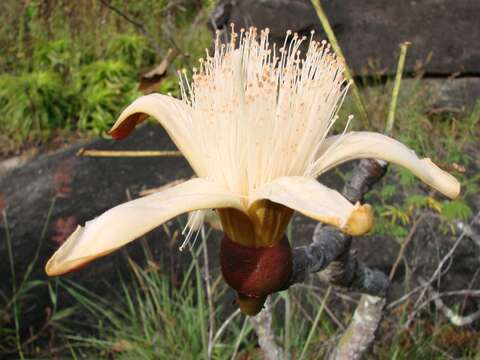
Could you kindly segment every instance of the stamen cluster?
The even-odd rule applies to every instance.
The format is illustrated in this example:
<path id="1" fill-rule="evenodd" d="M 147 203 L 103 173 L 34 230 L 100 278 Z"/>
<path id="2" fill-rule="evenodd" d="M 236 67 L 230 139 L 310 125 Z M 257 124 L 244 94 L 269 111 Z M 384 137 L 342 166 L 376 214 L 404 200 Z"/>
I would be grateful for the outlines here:
<path id="1" fill-rule="evenodd" d="M 224 186 L 228 189 L 246 198 L 262 185 L 282 176 L 317 176 L 320 170 L 318 164 L 322 154 L 322 143 L 337 118 L 337 112 L 345 96 L 349 86 L 343 75 L 343 64 L 330 52 L 330 47 L 325 41 L 317 42 L 310 37 L 306 54 L 302 57 L 300 47 L 308 39 L 289 32 L 281 48 L 269 43 L 269 30 L 265 29 L 258 34 L 257 29 L 253 28 L 236 33 L 232 27 L 230 43 L 222 44 L 217 34 L 213 56 L 208 51 L 205 59 L 200 60 L 200 68 L 194 70 L 193 81 L 189 82 L 184 73 L 181 77 L 182 98 L 194 109 L 190 119 L 184 119 L 195 144 L 199 161 L 200 176 L 208 178 Z"/>

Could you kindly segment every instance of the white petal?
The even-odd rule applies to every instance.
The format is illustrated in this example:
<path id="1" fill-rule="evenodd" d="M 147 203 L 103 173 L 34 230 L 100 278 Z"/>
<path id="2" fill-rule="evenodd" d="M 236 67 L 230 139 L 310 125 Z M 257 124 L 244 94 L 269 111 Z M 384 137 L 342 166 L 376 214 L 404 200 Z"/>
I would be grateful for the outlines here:
<path id="1" fill-rule="evenodd" d="M 257 201 L 265 199 L 278 203 L 290 208 L 318 221 L 333 225 L 340 228 L 344 231 L 353 235 L 358 235 L 369 231 L 373 223 L 373 218 L 369 205 L 352 204 L 338 192 L 323 185 L 313 178 L 305 177 L 280 177 L 258 189 L 250 200 L 249 208 Z"/>
<path id="2" fill-rule="evenodd" d="M 139 98 L 127 107 L 121 114 L 109 132 L 114 139 L 122 139 L 129 135 L 138 124 L 142 122 L 149 116 L 154 117 L 164 128 L 172 140 L 188 161 L 198 176 L 204 176 L 203 166 L 199 157 L 195 156 L 197 152 L 193 149 L 194 141 L 188 129 L 188 124 L 191 120 L 191 107 L 184 102 L 169 96 L 158 94 L 150 94 Z"/>
<path id="3" fill-rule="evenodd" d="M 342 137 L 336 136 L 329 138 L 322 147 L 324 152 L 315 165 L 315 175 L 319 175 L 324 172 L 340 164 L 351 160 L 363 158 L 372 158 L 382 160 L 402 166 L 409 170 L 423 181 L 434 188 L 451 198 L 457 197 L 460 191 L 460 184 L 453 176 L 442 170 L 437 166 L 428 158 L 421 159 L 416 156 L 415 152 L 396 140 L 387 136 L 373 132 L 352 132 L 346 134 Z"/>
<path id="4" fill-rule="evenodd" d="M 236 208 L 245 211 L 238 197 L 226 191 L 209 181 L 202 179 L 193 179 L 186 182 L 158 193 L 122 204 L 109 210 L 97 218 L 86 223 L 85 227 L 79 227 L 56 252 L 48 262 L 46 266 L 47 275 L 59 275 L 75 269 L 97 258 L 108 254 L 139 237 L 163 223 L 178 215 L 189 211 L 208 208 Z"/>

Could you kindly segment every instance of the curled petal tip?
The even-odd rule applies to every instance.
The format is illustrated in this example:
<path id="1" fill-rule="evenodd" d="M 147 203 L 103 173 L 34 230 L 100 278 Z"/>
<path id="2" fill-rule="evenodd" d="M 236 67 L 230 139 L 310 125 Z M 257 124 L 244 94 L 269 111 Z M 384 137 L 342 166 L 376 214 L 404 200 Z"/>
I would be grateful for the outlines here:
<path id="1" fill-rule="evenodd" d="M 449 197 L 452 199 L 454 199 L 458 197 L 460 195 L 461 187 L 460 183 L 457 181 L 456 180 L 456 184 L 453 188 L 451 193 Z"/>
<path id="2" fill-rule="evenodd" d="M 431 185 L 448 197 L 454 199 L 458 197 L 461 190 L 461 186 L 459 181 L 455 177 L 439 168 L 436 164 L 432 162 L 430 158 L 425 158 L 421 160 L 425 165 L 425 167 L 431 169 L 433 177 L 437 183 L 436 185 Z M 426 183 L 430 184 L 429 182 Z"/>
<path id="3" fill-rule="evenodd" d="M 67 260 L 65 254 L 68 254 L 72 247 L 75 243 L 82 235 L 84 231 L 84 227 L 78 226 L 77 228 L 70 236 L 66 241 L 54 254 L 48 261 L 45 267 L 45 271 L 48 276 L 56 276 L 66 274 L 72 272 L 81 268 L 94 259 L 94 257 L 86 257 L 80 258 L 73 260 Z"/>
<path id="4" fill-rule="evenodd" d="M 115 123 L 108 133 L 112 136 L 112 138 L 116 140 L 120 140 L 127 137 L 135 128 L 139 124 L 144 121 L 147 117 L 147 115 L 143 114 L 136 113 L 129 116 L 124 119 L 121 119 Z"/>
<path id="5" fill-rule="evenodd" d="M 60 264 L 52 257 L 47 263 L 45 267 L 45 271 L 48 276 L 58 276 L 68 274 L 75 271 L 79 270 L 86 266 L 91 261 L 95 259 L 90 258 L 82 260 L 84 261 L 73 262 L 66 264 Z"/>
<path id="6" fill-rule="evenodd" d="M 460 192 L 460 185 L 457 179 L 437 166 L 428 158 L 421 159 L 410 149 L 398 141 L 382 134 L 370 132 L 353 132 L 342 136 L 332 137 L 327 142 L 329 145 L 325 147 L 322 157 L 319 162 L 318 167 L 322 173 L 344 162 L 361 158 L 371 158 L 385 161 L 399 165 L 409 170 L 421 180 L 427 184 L 450 198 L 454 198 L 458 196 Z"/>
<path id="7" fill-rule="evenodd" d="M 342 230 L 352 236 L 357 236 L 362 235 L 370 231 L 374 223 L 374 217 L 372 209 L 370 205 L 368 204 L 361 205 L 357 203 L 349 218 L 348 219 L 346 224 Z"/>
<path id="8" fill-rule="evenodd" d="M 190 211 L 214 208 L 235 208 L 243 210 L 243 206 L 238 196 L 218 186 L 214 183 L 204 179 L 193 179 L 142 198 L 136 199 L 114 207 L 93 220 L 87 222 L 84 227 L 79 226 L 75 232 L 65 241 L 48 262 L 45 269 L 48 275 L 60 275 L 76 270 L 94 260 L 110 253 L 127 244 L 176 216 Z"/>

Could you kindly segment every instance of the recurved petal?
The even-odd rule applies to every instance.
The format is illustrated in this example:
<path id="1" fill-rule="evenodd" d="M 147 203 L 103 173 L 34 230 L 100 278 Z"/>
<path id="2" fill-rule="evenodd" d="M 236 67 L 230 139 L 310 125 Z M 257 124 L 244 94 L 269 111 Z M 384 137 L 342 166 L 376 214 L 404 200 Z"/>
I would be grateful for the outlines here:
<path id="1" fill-rule="evenodd" d="M 284 177 L 278 178 L 271 182 L 266 184 L 256 191 L 250 200 L 249 207 L 251 207 L 255 202 L 263 199 L 267 199 L 273 202 L 278 203 L 290 208 L 318 221 L 338 227 L 343 231 L 352 235 L 360 235 L 369 231 L 373 224 L 373 215 L 369 205 L 352 204 L 338 192 L 323 185 L 313 178 L 293 176 L 295 177 Z"/>
<path id="2" fill-rule="evenodd" d="M 189 111 L 189 107 L 183 102 L 170 96 L 158 94 L 149 94 L 138 98 L 123 111 L 111 129 L 110 133 L 114 139 L 121 139 L 129 135 L 135 127 L 149 116 L 151 116 L 158 120 L 170 135 L 179 131 L 180 126 L 178 118 L 186 115 Z"/>
<path id="3" fill-rule="evenodd" d="M 145 120 L 148 116 L 152 116 L 162 125 L 169 136 L 188 161 L 198 176 L 203 176 L 203 166 L 199 157 L 193 149 L 194 142 L 188 130 L 187 124 L 191 121 L 191 109 L 189 105 L 182 101 L 169 96 L 158 94 L 150 94 L 139 98 L 127 107 L 121 114 L 109 132 L 114 139 L 122 139 L 128 136 L 136 126 Z"/>
<path id="4" fill-rule="evenodd" d="M 315 165 L 315 174 L 318 175 L 340 164 L 351 160 L 363 158 L 372 158 L 382 160 L 399 165 L 406 168 L 418 177 L 424 182 L 451 198 L 458 197 L 460 190 L 460 183 L 451 175 L 436 166 L 429 158 L 419 159 L 414 151 L 410 149 L 397 140 L 381 134 L 373 132 L 352 132 L 344 135 L 335 136 L 327 139 L 323 147 L 323 153 Z"/>
<path id="5" fill-rule="evenodd" d="M 139 237 L 161 224 L 180 214 L 190 211 L 209 208 L 236 208 L 243 211 L 245 210 L 237 196 L 204 179 L 193 179 L 186 182 L 157 193 L 122 204 L 109 210 L 93 220 L 87 222 L 85 227 L 79 227 L 55 253 L 50 259 L 46 266 L 47 275 L 59 275 L 72 271 L 97 258 L 108 254 Z"/>

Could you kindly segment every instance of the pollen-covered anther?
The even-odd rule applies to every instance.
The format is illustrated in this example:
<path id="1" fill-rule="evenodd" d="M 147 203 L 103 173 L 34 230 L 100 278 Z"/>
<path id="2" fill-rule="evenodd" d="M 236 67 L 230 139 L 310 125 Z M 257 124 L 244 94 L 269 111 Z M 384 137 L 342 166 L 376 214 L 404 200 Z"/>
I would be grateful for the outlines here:
<path id="1" fill-rule="evenodd" d="M 374 217 L 372 207 L 368 204 L 360 205 L 358 202 L 342 230 L 346 233 L 350 235 L 355 236 L 362 235 L 370 231 L 373 226 L 374 222 Z"/>

